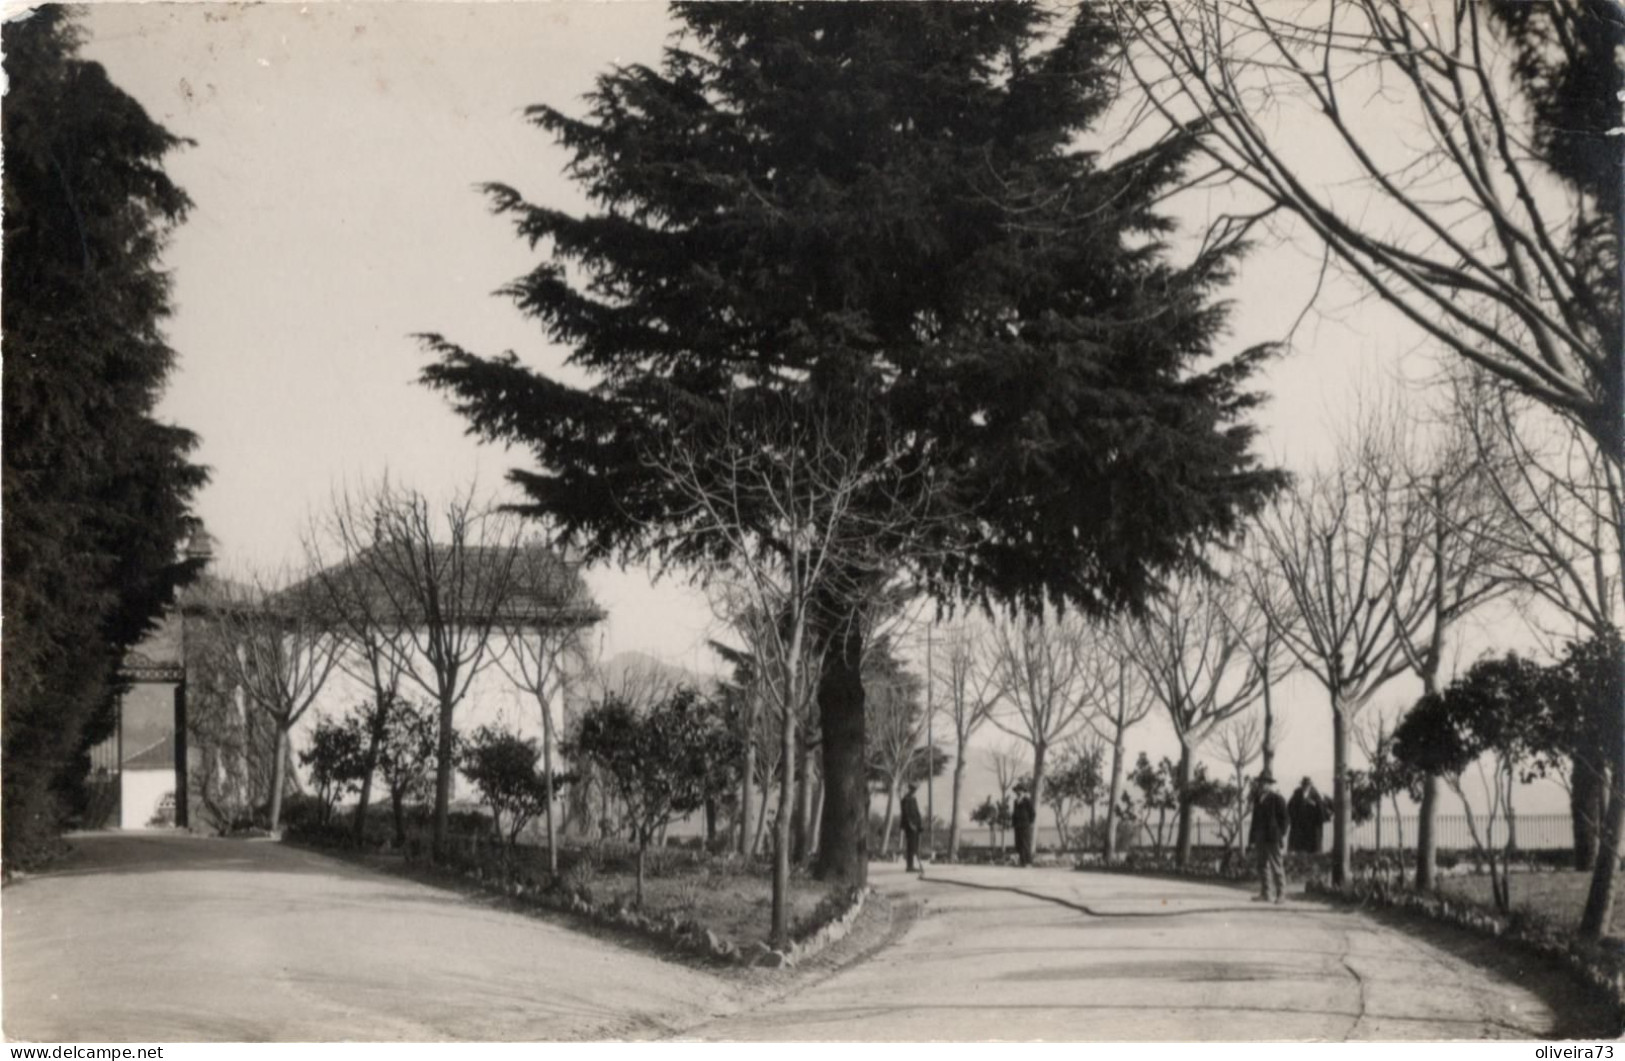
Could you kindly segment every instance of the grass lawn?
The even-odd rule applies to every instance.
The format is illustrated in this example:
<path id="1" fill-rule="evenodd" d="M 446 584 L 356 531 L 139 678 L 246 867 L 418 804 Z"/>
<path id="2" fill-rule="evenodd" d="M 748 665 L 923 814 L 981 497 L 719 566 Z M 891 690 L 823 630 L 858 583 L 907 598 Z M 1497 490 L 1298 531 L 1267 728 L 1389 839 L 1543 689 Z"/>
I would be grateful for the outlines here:
<path id="1" fill-rule="evenodd" d="M 761 863 L 748 867 L 738 863 L 700 858 L 669 858 L 666 852 L 651 852 L 652 872 L 645 872 L 643 913 L 653 916 L 673 915 L 700 922 L 718 934 L 742 944 L 769 936 L 771 926 L 771 867 Z M 635 867 L 628 858 L 609 860 L 584 878 L 595 904 L 620 899 L 630 907 L 636 894 Z M 792 926 L 809 917 L 830 891 L 823 883 L 799 874 L 792 876 L 790 893 Z M 575 868 L 565 871 L 566 879 L 584 880 L 579 861 Z"/>
<path id="2" fill-rule="evenodd" d="M 1561 870 L 1550 872 L 1513 873 L 1510 877 L 1511 899 L 1514 909 L 1526 910 L 1560 927 L 1572 928 L 1578 924 L 1588 893 L 1591 877 L 1589 872 Z M 1488 907 L 1493 905 L 1489 878 L 1485 874 L 1442 877 L 1441 890 L 1447 894 L 1470 899 Z M 1610 934 L 1616 937 L 1625 937 L 1625 902 L 1616 902 Z"/>
<path id="3" fill-rule="evenodd" d="M 712 931 L 743 946 L 770 935 L 772 908 L 771 864 L 762 858 L 748 863 L 736 857 L 717 857 L 689 848 L 655 848 L 648 851 L 645 868 L 644 899 L 640 912 L 651 917 L 674 916 L 699 922 Z M 585 895 L 594 906 L 636 905 L 636 851 L 630 844 L 612 841 L 599 844 L 567 843 L 559 849 L 559 875 L 566 888 Z M 797 871 L 792 874 L 790 893 L 792 927 L 808 920 L 830 892 L 828 886 Z M 548 878 L 546 849 L 523 844 L 515 853 L 514 876 L 544 884 Z"/>

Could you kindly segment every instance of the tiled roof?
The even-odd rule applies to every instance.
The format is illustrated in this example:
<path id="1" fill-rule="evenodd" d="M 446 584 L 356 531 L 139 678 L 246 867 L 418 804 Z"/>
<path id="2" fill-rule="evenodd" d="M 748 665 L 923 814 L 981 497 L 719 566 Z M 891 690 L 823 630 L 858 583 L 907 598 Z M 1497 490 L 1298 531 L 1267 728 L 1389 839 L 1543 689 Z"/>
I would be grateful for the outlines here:
<path id="1" fill-rule="evenodd" d="M 515 587 L 498 602 L 496 620 L 535 626 L 581 626 L 600 621 L 604 615 L 580 579 L 579 566 L 544 546 L 532 545 L 522 548 L 513 576 Z M 412 609 L 423 611 L 400 566 L 375 559 L 365 552 L 362 558 L 333 566 L 277 594 L 272 601 L 308 598 L 320 602 L 353 601 L 377 615 L 398 622 L 413 618 Z M 490 585 L 504 576 L 500 570 L 490 570 L 505 561 L 506 550 L 493 547 L 470 547 L 467 561 L 454 561 L 449 547 L 437 546 L 432 558 L 425 558 L 418 568 L 448 572 L 447 579 L 457 579 L 456 585 L 443 588 L 446 593 L 463 597 L 447 610 L 458 617 L 469 618 L 490 607 Z M 393 579 L 400 589 L 392 594 L 387 579 Z"/>

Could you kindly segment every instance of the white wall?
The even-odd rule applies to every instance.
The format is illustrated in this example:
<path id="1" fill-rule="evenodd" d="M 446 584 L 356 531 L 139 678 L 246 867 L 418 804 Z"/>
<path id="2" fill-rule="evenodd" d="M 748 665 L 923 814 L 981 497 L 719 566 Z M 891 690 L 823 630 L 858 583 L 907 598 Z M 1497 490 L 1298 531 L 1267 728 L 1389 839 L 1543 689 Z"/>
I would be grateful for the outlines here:
<path id="1" fill-rule="evenodd" d="M 177 781 L 173 768 L 152 770 L 124 770 L 121 775 L 120 829 L 148 829 L 163 796 L 174 794 Z"/>

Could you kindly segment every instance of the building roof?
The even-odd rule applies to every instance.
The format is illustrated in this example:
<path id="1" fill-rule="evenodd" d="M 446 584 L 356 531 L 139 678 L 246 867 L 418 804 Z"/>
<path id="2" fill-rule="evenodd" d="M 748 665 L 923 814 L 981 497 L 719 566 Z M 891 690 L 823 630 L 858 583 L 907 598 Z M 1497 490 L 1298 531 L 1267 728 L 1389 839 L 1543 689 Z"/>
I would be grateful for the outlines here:
<path id="1" fill-rule="evenodd" d="M 539 628 L 586 626 L 602 620 L 604 615 L 581 579 L 578 563 L 569 561 L 548 547 L 535 543 L 522 546 L 515 556 L 507 548 L 472 546 L 458 552 L 443 544 L 408 552 L 372 546 L 355 558 L 327 568 L 278 593 L 267 602 L 272 607 L 284 602 L 353 609 L 387 623 L 424 622 L 432 609 L 461 621 L 487 621 Z M 436 589 L 432 602 L 425 588 L 432 586 Z"/>

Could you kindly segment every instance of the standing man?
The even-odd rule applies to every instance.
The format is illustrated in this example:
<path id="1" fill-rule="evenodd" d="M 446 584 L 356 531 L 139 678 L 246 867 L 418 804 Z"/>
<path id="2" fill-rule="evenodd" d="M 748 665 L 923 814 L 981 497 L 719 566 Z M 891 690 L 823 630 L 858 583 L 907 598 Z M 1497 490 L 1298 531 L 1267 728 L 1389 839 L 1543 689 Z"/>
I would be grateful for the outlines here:
<path id="1" fill-rule="evenodd" d="M 1325 817 L 1325 800 L 1314 787 L 1310 778 L 1305 776 L 1288 804 L 1290 827 L 1289 849 L 1295 853 L 1319 854 L 1322 844 Z"/>
<path id="2" fill-rule="evenodd" d="M 1036 821 L 1036 810 L 1026 782 L 1022 782 L 1017 785 L 1017 797 L 1012 814 L 1012 824 L 1015 831 L 1019 858 L 1021 866 L 1029 866 L 1033 865 L 1034 849 L 1034 828 Z"/>
<path id="3" fill-rule="evenodd" d="M 1273 776 L 1266 771 L 1259 778 L 1260 793 L 1254 805 L 1248 843 L 1256 848 L 1262 890 L 1252 901 L 1283 902 L 1284 878 L 1283 856 L 1289 829 L 1289 817 L 1287 803 L 1276 789 Z"/>
<path id="4" fill-rule="evenodd" d="M 919 862 L 919 841 L 923 826 L 922 816 L 916 797 L 918 782 L 909 781 L 901 810 L 901 826 L 905 841 L 906 869 L 910 872 L 924 871 Z"/>

